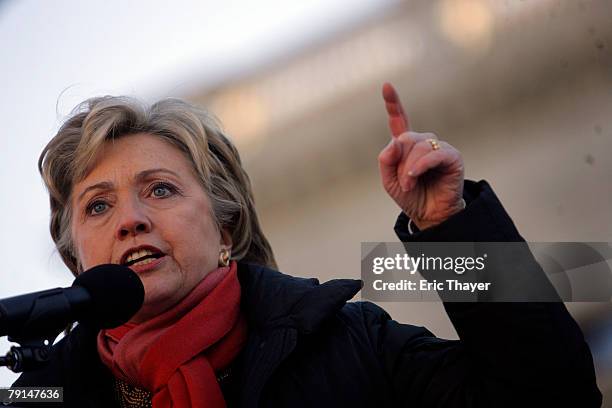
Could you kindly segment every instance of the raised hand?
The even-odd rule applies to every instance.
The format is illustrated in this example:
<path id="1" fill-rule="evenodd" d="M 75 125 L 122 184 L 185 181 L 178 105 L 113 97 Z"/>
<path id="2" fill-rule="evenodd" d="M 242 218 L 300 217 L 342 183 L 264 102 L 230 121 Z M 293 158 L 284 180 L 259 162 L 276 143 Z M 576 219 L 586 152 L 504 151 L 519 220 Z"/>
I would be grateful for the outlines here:
<path id="1" fill-rule="evenodd" d="M 459 151 L 445 141 L 439 141 L 434 133 L 419 133 L 410 131 L 409 122 L 397 93 L 391 84 L 385 83 L 383 87 L 383 97 L 385 101 L 391 135 L 391 141 L 381 152 L 378 157 L 379 167 L 384 188 L 391 197 L 412 220 L 414 224 L 422 230 L 438 224 L 464 208 L 465 203 L 462 199 L 464 175 L 463 159 Z"/>

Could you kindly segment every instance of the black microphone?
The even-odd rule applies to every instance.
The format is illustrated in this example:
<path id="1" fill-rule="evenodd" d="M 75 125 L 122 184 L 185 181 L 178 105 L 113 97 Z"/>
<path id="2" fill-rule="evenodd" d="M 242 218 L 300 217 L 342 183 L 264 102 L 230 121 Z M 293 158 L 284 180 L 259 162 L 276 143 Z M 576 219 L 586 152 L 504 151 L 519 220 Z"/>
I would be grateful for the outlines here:
<path id="1" fill-rule="evenodd" d="M 10 336 L 10 340 L 33 339 L 56 335 L 70 323 L 77 321 L 99 329 L 116 327 L 128 321 L 141 308 L 144 298 L 144 288 L 139 277 L 129 267 L 113 264 L 106 264 L 97 266 L 80 274 L 69 288 L 57 288 L 8 298 L 0 300 L 0 336 Z"/>

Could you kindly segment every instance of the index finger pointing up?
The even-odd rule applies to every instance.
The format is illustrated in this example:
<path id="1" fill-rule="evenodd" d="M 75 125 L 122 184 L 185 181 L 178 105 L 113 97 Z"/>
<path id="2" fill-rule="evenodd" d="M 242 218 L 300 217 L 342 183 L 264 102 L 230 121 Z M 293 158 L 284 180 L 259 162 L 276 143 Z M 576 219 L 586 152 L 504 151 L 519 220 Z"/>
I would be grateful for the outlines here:
<path id="1" fill-rule="evenodd" d="M 385 101 L 386 108 L 388 115 L 388 119 L 389 127 L 394 138 L 397 137 L 401 134 L 409 130 L 409 125 L 407 117 L 403 109 L 401 102 L 397 93 L 393 86 L 389 83 L 384 83 L 382 91 L 383 97 Z"/>

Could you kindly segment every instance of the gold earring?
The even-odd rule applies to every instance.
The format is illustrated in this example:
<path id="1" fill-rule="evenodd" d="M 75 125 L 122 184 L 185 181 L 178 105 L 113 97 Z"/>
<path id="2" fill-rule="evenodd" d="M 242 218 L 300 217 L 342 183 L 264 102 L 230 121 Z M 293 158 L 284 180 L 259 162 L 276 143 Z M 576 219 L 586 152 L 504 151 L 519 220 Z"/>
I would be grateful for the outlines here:
<path id="1" fill-rule="evenodd" d="M 219 266 L 224 267 L 229 265 L 230 259 L 230 252 L 228 249 L 224 248 L 220 251 L 219 258 Z"/>

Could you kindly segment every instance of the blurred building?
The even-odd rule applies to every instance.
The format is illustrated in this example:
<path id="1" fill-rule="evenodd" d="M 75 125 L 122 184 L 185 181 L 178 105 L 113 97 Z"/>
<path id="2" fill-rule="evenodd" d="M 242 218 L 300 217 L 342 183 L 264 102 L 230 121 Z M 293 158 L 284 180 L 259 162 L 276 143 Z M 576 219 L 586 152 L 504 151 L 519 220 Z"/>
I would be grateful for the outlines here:
<path id="1" fill-rule="evenodd" d="M 376 156 L 389 139 L 380 89 L 385 80 L 396 84 L 415 131 L 433 131 L 463 151 L 467 178 L 489 180 L 525 238 L 531 241 L 612 241 L 612 3 L 605 0 L 586 1 L 450 0 L 446 1 L 405 1 L 385 14 L 269 65 L 219 83 L 207 84 L 186 97 L 213 110 L 238 145 L 253 182 L 261 221 L 273 245 L 281 270 L 297 275 L 315 276 L 323 280 L 339 277 L 359 277 L 361 241 L 396 241 L 392 227 L 398 211 L 379 184 Z M 607 304 L 568 304 L 586 332 L 594 352 L 601 389 L 608 394 L 608 406 L 612 406 L 612 308 Z M 440 303 L 390 303 L 382 305 L 398 320 L 428 327 L 440 337 L 457 337 Z"/>

